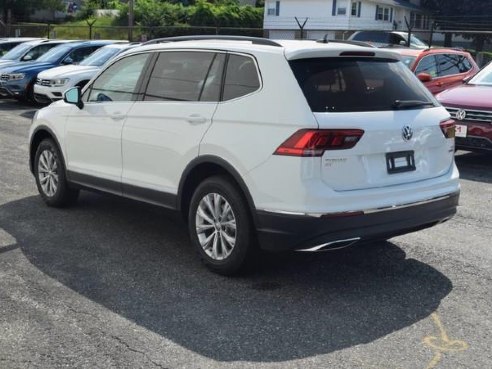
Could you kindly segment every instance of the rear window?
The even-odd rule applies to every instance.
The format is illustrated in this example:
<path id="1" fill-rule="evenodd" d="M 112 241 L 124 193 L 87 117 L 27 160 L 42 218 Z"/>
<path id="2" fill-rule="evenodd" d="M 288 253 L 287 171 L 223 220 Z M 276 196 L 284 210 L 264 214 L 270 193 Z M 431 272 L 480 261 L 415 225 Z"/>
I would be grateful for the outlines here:
<path id="1" fill-rule="evenodd" d="M 298 82 L 313 112 L 346 112 L 369 111 L 396 110 L 395 101 L 416 101 L 429 104 L 418 108 L 438 106 L 436 101 L 426 89 L 403 63 L 397 61 L 384 59 L 350 58 L 314 58 L 294 60 L 290 62 L 291 67 Z"/>
<path id="2" fill-rule="evenodd" d="M 351 38 L 354 40 L 361 41 L 365 41 L 379 43 L 389 43 L 390 39 L 389 34 L 390 36 L 390 34 L 382 32 L 373 32 L 369 31 L 367 32 L 360 32 L 356 34 Z"/>

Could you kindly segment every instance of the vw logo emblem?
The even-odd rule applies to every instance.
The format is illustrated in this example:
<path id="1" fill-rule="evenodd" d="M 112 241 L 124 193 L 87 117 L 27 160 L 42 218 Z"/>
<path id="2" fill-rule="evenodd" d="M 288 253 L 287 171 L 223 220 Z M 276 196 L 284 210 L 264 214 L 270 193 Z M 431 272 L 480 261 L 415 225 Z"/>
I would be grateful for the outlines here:
<path id="1" fill-rule="evenodd" d="M 402 136 L 405 141 L 410 141 L 413 136 L 413 131 L 411 127 L 407 125 L 402 128 Z"/>
<path id="2" fill-rule="evenodd" d="M 466 117 L 466 111 L 462 109 L 461 109 L 456 112 L 456 119 L 460 120 L 461 121 L 465 119 Z"/>

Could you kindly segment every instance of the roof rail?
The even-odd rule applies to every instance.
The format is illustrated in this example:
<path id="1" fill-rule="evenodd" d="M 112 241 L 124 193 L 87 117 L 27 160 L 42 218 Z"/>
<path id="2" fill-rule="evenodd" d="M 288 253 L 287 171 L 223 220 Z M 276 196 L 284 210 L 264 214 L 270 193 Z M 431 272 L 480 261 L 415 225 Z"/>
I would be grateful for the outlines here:
<path id="1" fill-rule="evenodd" d="M 349 40 L 336 40 L 330 39 L 328 38 L 328 34 L 327 34 L 322 38 L 324 39 L 315 40 L 317 41 L 315 42 L 328 44 L 329 43 L 340 43 L 353 45 L 358 46 L 369 47 L 374 48 L 374 46 L 366 42 L 361 41 Z"/>
<path id="2" fill-rule="evenodd" d="M 282 45 L 276 42 L 269 39 L 257 37 L 240 36 L 222 35 L 198 35 L 194 36 L 179 36 L 163 38 L 154 39 L 146 42 L 141 46 L 162 43 L 172 42 L 189 41 L 212 40 L 242 41 L 249 41 L 254 44 L 261 45 L 273 46 L 278 47 L 282 47 Z"/>

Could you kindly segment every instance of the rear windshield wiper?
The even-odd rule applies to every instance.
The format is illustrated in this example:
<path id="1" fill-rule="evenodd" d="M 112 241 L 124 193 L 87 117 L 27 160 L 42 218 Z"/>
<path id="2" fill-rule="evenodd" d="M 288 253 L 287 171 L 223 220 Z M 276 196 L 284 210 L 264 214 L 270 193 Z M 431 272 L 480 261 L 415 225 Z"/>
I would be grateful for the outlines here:
<path id="1" fill-rule="evenodd" d="M 431 102 L 427 101 L 415 100 L 395 100 L 392 105 L 392 108 L 397 109 L 407 109 L 420 107 L 427 106 L 433 106 L 435 105 Z"/>

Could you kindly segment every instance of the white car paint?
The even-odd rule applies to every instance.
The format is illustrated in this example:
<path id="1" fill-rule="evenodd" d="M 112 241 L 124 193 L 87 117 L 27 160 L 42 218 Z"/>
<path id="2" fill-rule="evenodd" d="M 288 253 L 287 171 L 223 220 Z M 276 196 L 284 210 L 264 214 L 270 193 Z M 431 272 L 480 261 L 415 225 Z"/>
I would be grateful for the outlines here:
<path id="1" fill-rule="evenodd" d="M 257 91 L 233 100 L 214 103 L 165 101 L 151 102 L 100 102 L 86 103 L 83 109 L 61 102 L 42 109 L 34 121 L 30 135 L 41 125 L 49 126 L 56 135 L 64 154 L 68 170 L 141 188 L 176 195 L 187 164 L 198 157 L 211 156 L 224 160 L 240 175 L 251 195 L 255 209 L 276 213 L 305 214 L 326 214 L 384 208 L 424 201 L 459 192 L 458 172 L 454 162 L 454 140 L 445 138 L 438 123 L 450 117 L 443 107 L 394 111 L 335 113 L 312 113 L 287 60 L 318 57 L 336 57 L 343 51 L 359 51 L 374 52 L 380 57 L 397 59 L 394 53 L 345 44 L 304 42 L 284 42 L 280 48 L 241 42 L 197 41 L 143 46 L 132 51 L 138 53 L 177 50 L 211 50 L 250 55 L 256 60 L 261 77 L 261 86 Z M 362 138 L 353 149 L 326 151 L 322 157 L 301 157 L 272 155 L 278 147 L 298 129 L 347 128 L 365 130 Z M 387 175 L 385 153 L 413 149 L 418 170 L 410 172 Z M 414 139 L 410 142 L 402 140 L 401 129 L 409 123 L 414 130 Z"/>

